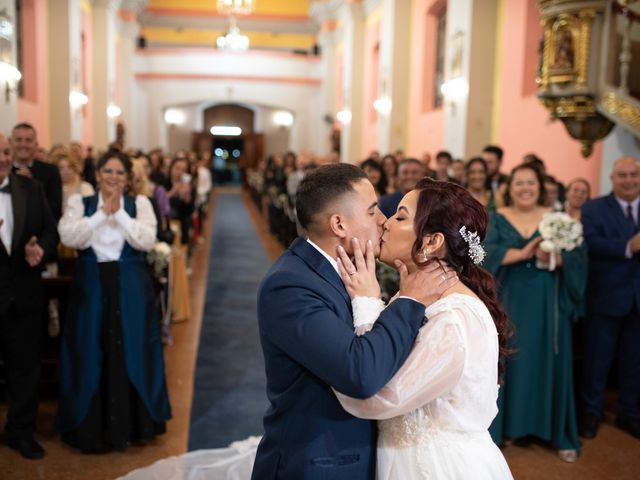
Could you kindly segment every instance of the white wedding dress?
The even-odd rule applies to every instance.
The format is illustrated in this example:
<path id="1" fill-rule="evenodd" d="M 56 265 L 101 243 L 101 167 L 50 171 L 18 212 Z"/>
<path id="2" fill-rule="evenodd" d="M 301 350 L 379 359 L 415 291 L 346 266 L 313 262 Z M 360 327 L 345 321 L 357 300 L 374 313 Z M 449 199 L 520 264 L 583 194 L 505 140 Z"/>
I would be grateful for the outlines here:
<path id="1" fill-rule="evenodd" d="M 456 479 L 492 480 L 513 479 L 502 453 L 489 436 L 488 429 L 497 412 L 498 342 L 497 332 L 489 311 L 481 301 L 468 295 L 454 293 L 437 301 L 426 309 L 427 323 L 421 328 L 408 359 L 388 384 L 372 398 L 362 401 L 336 393 L 344 408 L 355 416 L 378 420 L 377 479 L 382 480 Z M 370 329 L 384 306 L 380 300 L 355 298 L 353 303 L 356 332 L 360 334 Z"/>
<path id="2" fill-rule="evenodd" d="M 504 457 L 489 435 L 488 428 L 496 414 L 498 347 L 497 331 L 486 306 L 476 298 L 461 294 L 453 294 L 439 300 L 425 310 L 429 321 L 421 328 L 409 358 L 388 384 L 375 396 L 366 400 L 353 399 L 336 392 L 337 397 L 346 410 L 356 416 L 378 420 L 377 479 L 382 480 L 490 480 L 513 479 Z M 148 467 L 136 470 L 121 478 L 128 480 L 249 480 L 259 438 L 253 437 L 246 441 L 233 443 L 228 449 L 201 450 L 162 460 Z M 384 307 L 381 300 L 359 297 L 353 300 L 355 330 L 359 334 L 369 331 Z"/>

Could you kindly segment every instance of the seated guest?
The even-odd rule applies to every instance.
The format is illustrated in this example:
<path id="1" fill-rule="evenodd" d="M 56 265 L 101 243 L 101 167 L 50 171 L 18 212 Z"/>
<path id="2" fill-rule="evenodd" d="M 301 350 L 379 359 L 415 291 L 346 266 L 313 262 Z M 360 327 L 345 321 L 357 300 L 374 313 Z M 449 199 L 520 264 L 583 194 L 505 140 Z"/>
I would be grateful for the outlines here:
<path id="1" fill-rule="evenodd" d="M 379 208 L 388 219 L 394 215 L 401 200 L 405 194 L 414 189 L 419 180 L 424 177 L 425 168 L 423 163 L 414 158 L 408 158 L 401 161 L 398 167 L 398 179 L 397 177 L 398 190 L 394 193 L 385 195 L 379 199 Z"/>
<path id="2" fill-rule="evenodd" d="M 564 211 L 573 218 L 579 221 L 581 220 L 581 208 L 590 198 L 590 183 L 585 179 L 581 178 L 577 178 L 570 181 L 566 189 L 566 199 L 564 203 Z"/>
<path id="3" fill-rule="evenodd" d="M 36 131 L 33 126 L 27 123 L 19 123 L 13 128 L 10 141 L 13 150 L 14 168 L 15 173 L 30 178 L 34 178 L 42 184 L 51 211 L 56 221 L 61 217 L 62 211 L 62 185 L 60 175 L 58 169 L 54 166 L 35 159 L 38 147 Z"/>
<path id="4" fill-rule="evenodd" d="M 377 195 L 379 197 L 386 194 L 387 181 L 383 170 L 380 164 L 376 161 L 370 158 L 364 161 L 360 164 L 360 168 L 365 172 L 369 180 L 373 185 Z"/>
<path id="5" fill-rule="evenodd" d="M 58 167 L 62 181 L 63 195 L 63 212 L 68 200 L 71 195 L 78 194 L 82 196 L 90 196 L 95 194 L 95 190 L 90 183 L 83 181 L 80 175 L 81 171 L 81 166 L 76 157 L 64 151 L 60 151 L 51 158 L 52 163 Z"/>
<path id="6" fill-rule="evenodd" d="M 467 182 L 467 189 L 475 199 L 485 207 L 490 212 L 495 211 L 496 206 L 495 197 L 492 190 L 487 187 L 487 180 L 488 176 L 486 162 L 480 157 L 472 157 L 465 166 Z"/>
<path id="7" fill-rule="evenodd" d="M 165 381 L 163 355 L 150 275 L 147 266 L 145 252 L 153 247 L 156 236 L 156 221 L 150 201 L 143 195 L 132 197 L 124 193 L 132 171 L 131 160 L 122 153 L 109 151 L 97 162 L 98 194 L 91 197 L 72 196 L 59 226 L 62 244 L 80 250 L 69 307 L 61 342 L 61 389 L 56 426 L 66 443 L 85 452 L 124 450 L 133 441 L 150 439 L 165 431 L 165 423 L 171 416 Z"/>
<path id="8" fill-rule="evenodd" d="M 563 205 L 559 198 L 559 189 L 560 191 L 559 183 L 554 177 L 550 175 L 546 175 L 544 178 L 545 188 L 547 195 L 546 202 L 546 206 L 551 208 L 554 211 L 563 211 Z"/>
<path id="9" fill-rule="evenodd" d="M 397 188 L 398 163 L 394 155 L 388 154 L 382 158 L 381 163 L 382 168 L 387 182 L 386 191 L 384 194 L 390 194 L 395 192 Z"/>
<path id="10" fill-rule="evenodd" d="M 6 440 L 10 448 L 17 450 L 24 458 L 35 459 L 43 457 L 45 453 L 34 437 L 37 413 L 43 324 L 41 318 L 44 297 L 41 279 L 41 268 L 45 260 L 53 256 L 57 242 L 55 223 L 40 182 L 12 173 L 12 152 L 8 139 L 0 134 L 0 351 L 5 365 L 8 408 L 5 430 Z"/>
<path id="11" fill-rule="evenodd" d="M 454 178 L 449 175 L 449 170 L 453 162 L 453 158 L 451 154 L 447 151 L 441 151 L 436 154 L 436 168 L 434 172 L 430 178 L 439 181 L 448 181 L 458 183 L 458 181 Z"/>
<path id="12" fill-rule="evenodd" d="M 532 436 L 551 443 L 563 461 L 572 462 L 577 459 L 580 445 L 578 437 L 572 375 L 572 323 L 581 315 L 586 283 L 587 260 L 584 245 L 556 255 L 556 268 L 551 270 L 551 256 L 540 248 L 541 239 L 538 227 L 543 217 L 550 209 L 545 206 L 544 181 L 540 172 L 525 163 L 513 169 L 507 184 L 506 205 L 491 216 L 485 243 L 487 255 L 483 266 L 495 276 L 502 288 L 501 301 L 516 331 L 508 346 L 515 353 L 506 362 L 504 382 L 499 391 L 498 404 L 499 412 L 490 429 L 494 441 L 500 446 L 506 439 L 516 439 Z"/>
<path id="13" fill-rule="evenodd" d="M 187 159 L 183 156 L 181 157 L 176 157 L 169 168 L 169 177 L 166 186 L 171 209 L 170 216 L 171 219 L 176 219 L 180 221 L 181 243 L 186 246 L 190 244 L 190 232 L 193 224 L 192 217 L 195 210 L 195 190 L 193 186 L 193 177 L 188 173 L 189 165 Z"/>
<path id="14" fill-rule="evenodd" d="M 638 210 L 640 203 L 640 171 L 637 158 L 623 157 L 615 162 L 611 176 L 612 193 L 592 200 L 583 205 L 581 218 L 589 254 L 589 276 L 587 294 L 582 401 L 582 415 L 580 425 L 580 435 L 585 438 L 595 438 L 603 415 L 604 394 L 608 377 L 614 358 L 618 357 L 619 392 L 615 425 L 636 438 L 640 438 L 640 240 L 639 226 L 640 218 Z"/>

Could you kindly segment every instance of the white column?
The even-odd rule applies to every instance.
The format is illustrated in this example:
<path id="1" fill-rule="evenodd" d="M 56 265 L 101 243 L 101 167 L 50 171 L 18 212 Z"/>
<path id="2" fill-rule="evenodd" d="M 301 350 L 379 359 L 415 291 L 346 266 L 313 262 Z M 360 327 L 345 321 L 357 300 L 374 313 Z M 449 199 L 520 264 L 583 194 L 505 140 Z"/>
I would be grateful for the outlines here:
<path id="1" fill-rule="evenodd" d="M 0 133 L 8 136 L 17 120 L 17 93 L 14 89 L 10 91 L 7 99 L 6 92 L 7 83 L 5 79 L 0 79 Z M 13 32 L 14 32 L 12 45 L 11 60 L 12 64 L 16 67 L 16 51 L 17 37 L 16 39 L 17 28 L 15 12 L 15 0 L 0 0 L 0 11 L 5 10 L 13 25 Z"/>
<path id="2" fill-rule="evenodd" d="M 94 0 L 92 10 L 93 48 L 93 84 L 91 101 L 93 106 L 92 111 L 93 139 L 94 147 L 98 149 L 105 149 L 111 141 L 115 140 L 115 121 L 107 117 L 107 109 L 109 104 L 113 102 L 115 89 L 115 49 L 116 15 L 120 0 Z"/>
<path id="3" fill-rule="evenodd" d="M 365 19 L 363 5 L 359 3 L 349 3 L 342 7 L 340 16 L 342 21 L 344 36 L 344 60 L 343 95 L 344 103 L 343 108 L 351 112 L 351 121 L 342 125 L 341 144 L 341 162 L 358 163 L 362 158 L 362 143 L 364 96 L 363 82 L 364 78 L 364 29 Z"/>
<path id="4" fill-rule="evenodd" d="M 79 0 L 49 0 L 48 11 L 49 71 L 49 106 L 50 144 L 62 143 L 66 144 L 74 140 L 82 139 L 83 119 L 82 106 L 71 108 L 69 96 L 72 91 L 82 92 L 81 71 L 80 5 Z"/>
<path id="5" fill-rule="evenodd" d="M 408 27 L 411 23 L 411 1 L 382 0 L 382 13 L 380 43 L 379 81 L 377 98 L 391 100 L 391 109 L 390 113 L 378 112 L 378 148 L 380 152 L 388 152 L 400 149 L 405 150 L 408 142 L 408 113 L 410 85 L 410 57 L 411 31 Z"/>

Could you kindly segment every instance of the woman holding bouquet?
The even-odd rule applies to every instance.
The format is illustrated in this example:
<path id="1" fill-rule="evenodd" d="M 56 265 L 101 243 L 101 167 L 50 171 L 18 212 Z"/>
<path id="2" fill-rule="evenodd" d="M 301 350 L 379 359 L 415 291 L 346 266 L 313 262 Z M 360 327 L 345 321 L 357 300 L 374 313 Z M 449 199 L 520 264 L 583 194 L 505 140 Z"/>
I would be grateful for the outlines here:
<path id="1" fill-rule="evenodd" d="M 110 151 L 97 162 L 98 194 L 90 197 L 71 196 L 58 228 L 62 243 L 79 251 L 70 304 L 61 342 L 61 388 L 56 426 L 66 443 L 85 452 L 124 450 L 132 441 L 149 439 L 165 431 L 165 421 L 171 417 L 165 381 L 163 355 L 150 277 L 144 253 L 154 245 L 156 234 L 156 220 L 149 200 L 143 194 L 133 197 L 125 194 L 126 186 L 132 175 L 132 163 L 125 154 Z"/>
<path id="2" fill-rule="evenodd" d="M 544 207 L 545 194 L 543 178 L 534 167 L 525 164 L 512 169 L 505 195 L 505 206 L 492 215 L 485 243 L 487 254 L 484 266 L 494 274 L 502 288 L 502 303 L 515 327 L 515 334 L 511 341 L 512 355 L 507 363 L 504 381 L 498 400 L 499 412 L 490 429 L 494 441 L 499 445 L 507 441 L 533 436 L 548 442 L 559 451 L 560 458 L 566 461 L 576 461 L 579 447 L 572 375 L 572 352 L 571 339 L 572 323 L 579 316 L 586 283 L 587 269 L 586 251 L 583 245 L 553 253 L 543 250 L 539 227 L 544 217 L 551 209 Z"/>

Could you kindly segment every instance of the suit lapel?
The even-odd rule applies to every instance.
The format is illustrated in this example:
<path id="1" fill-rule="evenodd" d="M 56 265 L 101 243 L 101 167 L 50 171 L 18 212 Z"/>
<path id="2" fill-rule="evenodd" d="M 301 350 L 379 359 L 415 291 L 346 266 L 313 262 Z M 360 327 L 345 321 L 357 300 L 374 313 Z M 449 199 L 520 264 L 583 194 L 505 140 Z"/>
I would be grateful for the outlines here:
<path id="1" fill-rule="evenodd" d="M 297 238 L 289 248 L 293 253 L 299 257 L 317 273 L 337 290 L 349 306 L 351 303 L 349 296 L 339 275 L 325 257 L 303 238 Z"/>
<path id="2" fill-rule="evenodd" d="M 619 226 L 624 235 L 628 237 L 633 235 L 633 228 L 631 224 L 625 215 L 618 202 L 613 194 L 612 194 L 607 197 L 607 203 L 611 212 L 611 215 Z"/>
<path id="3" fill-rule="evenodd" d="M 17 176 L 12 174 L 11 177 L 11 195 L 12 199 L 13 221 L 14 224 L 12 238 L 12 253 L 16 252 L 18 248 L 18 244 L 22 234 L 26 220 L 27 193 L 25 185 Z"/>

